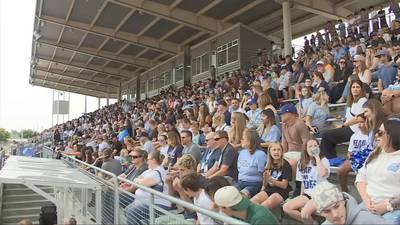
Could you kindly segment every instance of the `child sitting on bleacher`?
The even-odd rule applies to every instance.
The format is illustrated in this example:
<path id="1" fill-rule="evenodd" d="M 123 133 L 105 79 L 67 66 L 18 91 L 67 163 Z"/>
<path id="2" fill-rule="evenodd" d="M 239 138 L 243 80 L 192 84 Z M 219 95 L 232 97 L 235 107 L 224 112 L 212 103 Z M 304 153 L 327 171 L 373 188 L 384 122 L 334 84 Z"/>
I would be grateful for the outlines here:
<path id="1" fill-rule="evenodd" d="M 313 205 L 309 203 L 312 190 L 316 184 L 322 181 L 326 181 L 328 176 L 330 172 L 330 168 L 329 161 L 324 157 L 321 158 L 320 153 L 319 145 L 318 141 L 314 139 L 310 139 L 307 143 L 307 151 L 303 151 L 301 154 L 301 158 L 297 165 L 296 176 L 296 180 L 302 182 L 301 189 L 301 195 L 289 200 L 283 206 L 283 211 L 292 218 L 298 221 L 303 222 L 309 222 L 311 216 L 315 211 Z"/>
<path id="2" fill-rule="evenodd" d="M 361 163 L 359 157 L 357 157 L 358 153 L 358 152 L 363 151 L 368 148 L 368 138 L 369 140 L 368 130 L 366 126 L 365 120 L 361 120 L 358 122 L 358 126 L 359 130 L 352 135 L 350 139 L 348 151 L 347 158 L 341 166 L 339 167 L 338 172 L 338 178 L 340 183 L 341 189 L 344 192 L 348 192 L 347 179 L 347 175 L 351 170 L 352 172 L 352 165 L 356 163 L 361 164 L 361 167 L 364 162 L 364 160 L 363 159 Z"/>
<path id="3" fill-rule="evenodd" d="M 261 191 L 250 200 L 254 203 L 260 204 L 269 209 L 274 209 L 287 199 L 291 190 L 291 186 L 289 184 L 292 178 L 292 169 L 288 161 L 284 159 L 283 154 L 283 149 L 281 144 L 277 142 L 272 142 L 274 143 L 270 143 L 268 150 L 268 159 L 263 176 L 263 185 Z"/>

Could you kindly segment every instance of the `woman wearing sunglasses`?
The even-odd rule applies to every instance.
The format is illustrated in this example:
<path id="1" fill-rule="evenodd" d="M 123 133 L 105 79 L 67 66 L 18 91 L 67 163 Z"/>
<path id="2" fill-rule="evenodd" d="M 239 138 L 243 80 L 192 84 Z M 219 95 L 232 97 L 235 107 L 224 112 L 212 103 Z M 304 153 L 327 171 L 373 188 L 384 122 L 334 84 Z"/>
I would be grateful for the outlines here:
<path id="1" fill-rule="evenodd" d="M 352 72 L 348 65 L 346 57 L 341 57 L 335 70 L 333 80 L 331 83 L 332 87 L 331 91 L 330 100 L 331 103 L 335 103 L 341 96 L 348 80 L 348 79 L 352 73 Z"/>
<path id="2" fill-rule="evenodd" d="M 388 118 L 380 127 L 376 135 L 377 146 L 371 154 L 363 166 L 358 172 L 356 179 L 356 186 L 366 208 L 372 213 L 380 215 L 389 223 L 400 224 L 400 150 L 400 116 Z"/>

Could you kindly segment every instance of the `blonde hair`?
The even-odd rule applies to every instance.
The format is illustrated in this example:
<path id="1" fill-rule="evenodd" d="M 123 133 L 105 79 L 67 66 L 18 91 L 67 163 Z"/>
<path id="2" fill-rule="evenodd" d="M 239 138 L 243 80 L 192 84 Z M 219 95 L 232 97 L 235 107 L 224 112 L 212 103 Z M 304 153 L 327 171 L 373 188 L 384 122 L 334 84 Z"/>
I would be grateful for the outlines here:
<path id="1" fill-rule="evenodd" d="M 189 155 L 190 154 L 185 154 L 180 158 L 178 159 L 176 164 L 178 167 L 185 168 L 191 170 L 195 170 L 197 166 L 197 163 L 193 156 Z"/>
<path id="2" fill-rule="evenodd" d="M 123 148 L 120 153 L 120 156 L 123 157 L 128 157 L 129 155 L 129 153 L 127 149 Z"/>
<path id="3" fill-rule="evenodd" d="M 225 123 L 224 117 L 225 116 L 218 113 L 217 113 L 213 116 L 212 120 L 212 124 L 214 128 L 221 125 Z"/>
<path id="4" fill-rule="evenodd" d="M 243 136 L 243 132 L 246 126 L 246 119 L 243 113 L 239 112 L 235 112 L 233 113 L 232 114 L 232 120 L 231 127 L 229 131 L 229 142 L 233 144 L 240 144 L 240 142 Z"/>
<path id="5" fill-rule="evenodd" d="M 329 97 L 325 91 L 319 91 L 314 95 L 313 99 L 315 103 L 316 102 L 318 105 L 322 106 L 326 106 L 328 104 L 329 98 Z"/>

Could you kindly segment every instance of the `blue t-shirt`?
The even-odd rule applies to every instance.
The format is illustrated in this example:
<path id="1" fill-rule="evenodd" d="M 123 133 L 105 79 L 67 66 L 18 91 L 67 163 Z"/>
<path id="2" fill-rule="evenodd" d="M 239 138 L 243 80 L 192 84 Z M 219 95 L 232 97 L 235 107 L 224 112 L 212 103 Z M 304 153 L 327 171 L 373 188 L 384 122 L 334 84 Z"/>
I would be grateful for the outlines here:
<path id="1" fill-rule="evenodd" d="M 266 128 L 265 130 L 263 125 L 262 124 L 257 130 L 259 134 L 262 141 L 265 142 L 279 142 L 281 138 L 281 132 L 277 125 L 273 125 L 269 130 L 269 132 Z"/>
<path id="2" fill-rule="evenodd" d="M 389 85 L 393 84 L 396 79 L 397 73 L 397 68 L 392 64 L 388 65 L 383 65 L 379 68 L 377 72 L 379 77 L 382 81 L 383 87 L 385 89 L 389 87 Z"/>
<path id="3" fill-rule="evenodd" d="M 321 106 L 314 102 L 313 103 L 312 102 L 308 108 L 307 115 L 312 117 L 311 125 L 314 126 L 318 127 L 319 131 L 320 130 L 324 129 L 325 125 L 325 121 L 328 119 L 329 115 L 329 108 L 326 106 Z"/>
<path id="4" fill-rule="evenodd" d="M 247 149 L 242 149 L 239 154 L 237 163 L 239 175 L 238 176 L 238 180 L 242 181 L 253 182 L 262 182 L 262 176 L 267 159 L 267 156 L 264 151 L 260 150 L 256 150 L 252 155 Z"/>

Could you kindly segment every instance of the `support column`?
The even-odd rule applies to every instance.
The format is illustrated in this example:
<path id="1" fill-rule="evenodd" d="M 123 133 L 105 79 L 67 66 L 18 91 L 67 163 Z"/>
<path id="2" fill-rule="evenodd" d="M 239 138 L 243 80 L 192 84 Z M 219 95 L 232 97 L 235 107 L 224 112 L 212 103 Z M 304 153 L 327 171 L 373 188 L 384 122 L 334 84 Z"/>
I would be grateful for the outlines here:
<path id="1" fill-rule="evenodd" d="M 109 96 L 107 96 L 106 103 L 107 106 L 109 106 Z"/>
<path id="2" fill-rule="evenodd" d="M 188 66 L 192 65 L 191 64 L 190 57 L 190 47 L 186 45 L 187 46 L 183 46 L 182 48 L 184 52 L 184 66 L 183 70 L 184 76 L 184 85 L 190 85 L 191 83 L 191 70 Z"/>
<path id="3" fill-rule="evenodd" d="M 140 87 L 141 89 L 140 77 L 138 76 L 136 80 L 136 101 L 140 101 L 140 94 L 141 92 Z"/>
<path id="4" fill-rule="evenodd" d="M 100 109 L 100 104 L 101 98 L 98 98 L 98 109 Z"/>
<path id="5" fill-rule="evenodd" d="M 84 111 L 86 115 L 87 111 L 87 96 L 85 94 L 85 111 Z"/>
<path id="6" fill-rule="evenodd" d="M 291 55 L 292 51 L 292 47 L 291 43 L 292 41 L 291 22 L 291 21 L 290 0 L 285 0 L 282 2 L 283 18 L 283 23 L 284 43 L 284 52 L 285 56 L 287 55 Z"/>
<path id="7" fill-rule="evenodd" d="M 120 80 L 119 85 L 118 92 L 118 96 L 117 99 L 118 97 L 118 102 L 121 101 L 122 97 L 122 83 Z"/>

